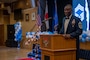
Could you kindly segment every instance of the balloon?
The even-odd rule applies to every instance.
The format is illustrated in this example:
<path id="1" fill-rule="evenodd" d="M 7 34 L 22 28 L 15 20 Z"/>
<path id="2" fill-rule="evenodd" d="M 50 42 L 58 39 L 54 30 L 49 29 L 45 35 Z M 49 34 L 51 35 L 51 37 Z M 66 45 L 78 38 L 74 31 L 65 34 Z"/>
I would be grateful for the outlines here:
<path id="1" fill-rule="evenodd" d="M 86 39 L 82 38 L 81 42 L 82 40 L 82 42 L 86 42 Z"/>
<path id="2" fill-rule="evenodd" d="M 82 34 L 82 38 L 86 38 L 87 36 L 87 34 Z"/>

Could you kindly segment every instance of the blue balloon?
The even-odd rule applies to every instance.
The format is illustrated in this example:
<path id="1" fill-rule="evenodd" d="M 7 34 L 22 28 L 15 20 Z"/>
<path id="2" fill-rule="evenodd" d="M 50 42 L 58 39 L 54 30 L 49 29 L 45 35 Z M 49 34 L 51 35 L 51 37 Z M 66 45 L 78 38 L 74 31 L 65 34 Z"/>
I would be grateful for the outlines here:
<path id="1" fill-rule="evenodd" d="M 87 36 L 87 34 L 82 34 L 82 38 L 86 38 Z"/>
<path id="2" fill-rule="evenodd" d="M 84 38 L 81 39 L 82 42 L 86 42 L 86 39 Z"/>
<path id="3" fill-rule="evenodd" d="M 90 37 L 88 39 L 90 42 Z"/>
<path id="4" fill-rule="evenodd" d="M 50 34 L 54 34 L 53 33 L 49 31 L 48 33 Z"/>
<path id="5" fill-rule="evenodd" d="M 30 32 L 30 35 L 32 35 L 32 32 Z"/>

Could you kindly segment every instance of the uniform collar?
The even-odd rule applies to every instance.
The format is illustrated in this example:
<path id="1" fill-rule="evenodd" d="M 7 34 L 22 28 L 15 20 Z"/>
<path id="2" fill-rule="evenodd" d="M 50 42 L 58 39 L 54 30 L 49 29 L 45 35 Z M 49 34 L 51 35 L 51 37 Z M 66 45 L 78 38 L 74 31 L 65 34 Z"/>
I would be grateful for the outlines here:
<path id="1" fill-rule="evenodd" d="M 68 18 L 66 15 L 65 19 L 71 19 L 72 13 Z"/>

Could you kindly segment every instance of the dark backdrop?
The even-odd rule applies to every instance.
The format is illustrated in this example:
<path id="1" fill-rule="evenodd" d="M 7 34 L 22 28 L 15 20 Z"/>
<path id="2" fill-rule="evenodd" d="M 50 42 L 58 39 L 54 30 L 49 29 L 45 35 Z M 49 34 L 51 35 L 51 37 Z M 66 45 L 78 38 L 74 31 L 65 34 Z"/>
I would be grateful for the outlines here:
<path id="1" fill-rule="evenodd" d="M 59 22 L 58 20 L 59 28 L 60 29 L 62 25 L 62 20 L 64 16 L 64 14 L 63 10 L 65 5 L 69 3 L 72 4 L 72 0 L 56 0 L 57 2 L 57 10 L 58 18 Z M 55 4 L 54 5 L 54 0 L 47 0 L 48 2 L 48 11 L 49 17 L 53 17 L 53 11 Z M 48 30 L 52 31 L 53 29 L 52 30 L 52 25 L 53 19 L 50 19 L 49 22 L 50 29 Z"/>

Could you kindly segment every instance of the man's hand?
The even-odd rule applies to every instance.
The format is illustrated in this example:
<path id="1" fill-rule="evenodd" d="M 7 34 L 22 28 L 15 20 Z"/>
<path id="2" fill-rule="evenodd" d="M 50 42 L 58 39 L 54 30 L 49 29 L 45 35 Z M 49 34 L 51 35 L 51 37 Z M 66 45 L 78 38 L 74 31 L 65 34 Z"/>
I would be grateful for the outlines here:
<path id="1" fill-rule="evenodd" d="M 70 38 L 71 37 L 70 34 L 64 34 L 62 35 L 66 38 Z"/>

